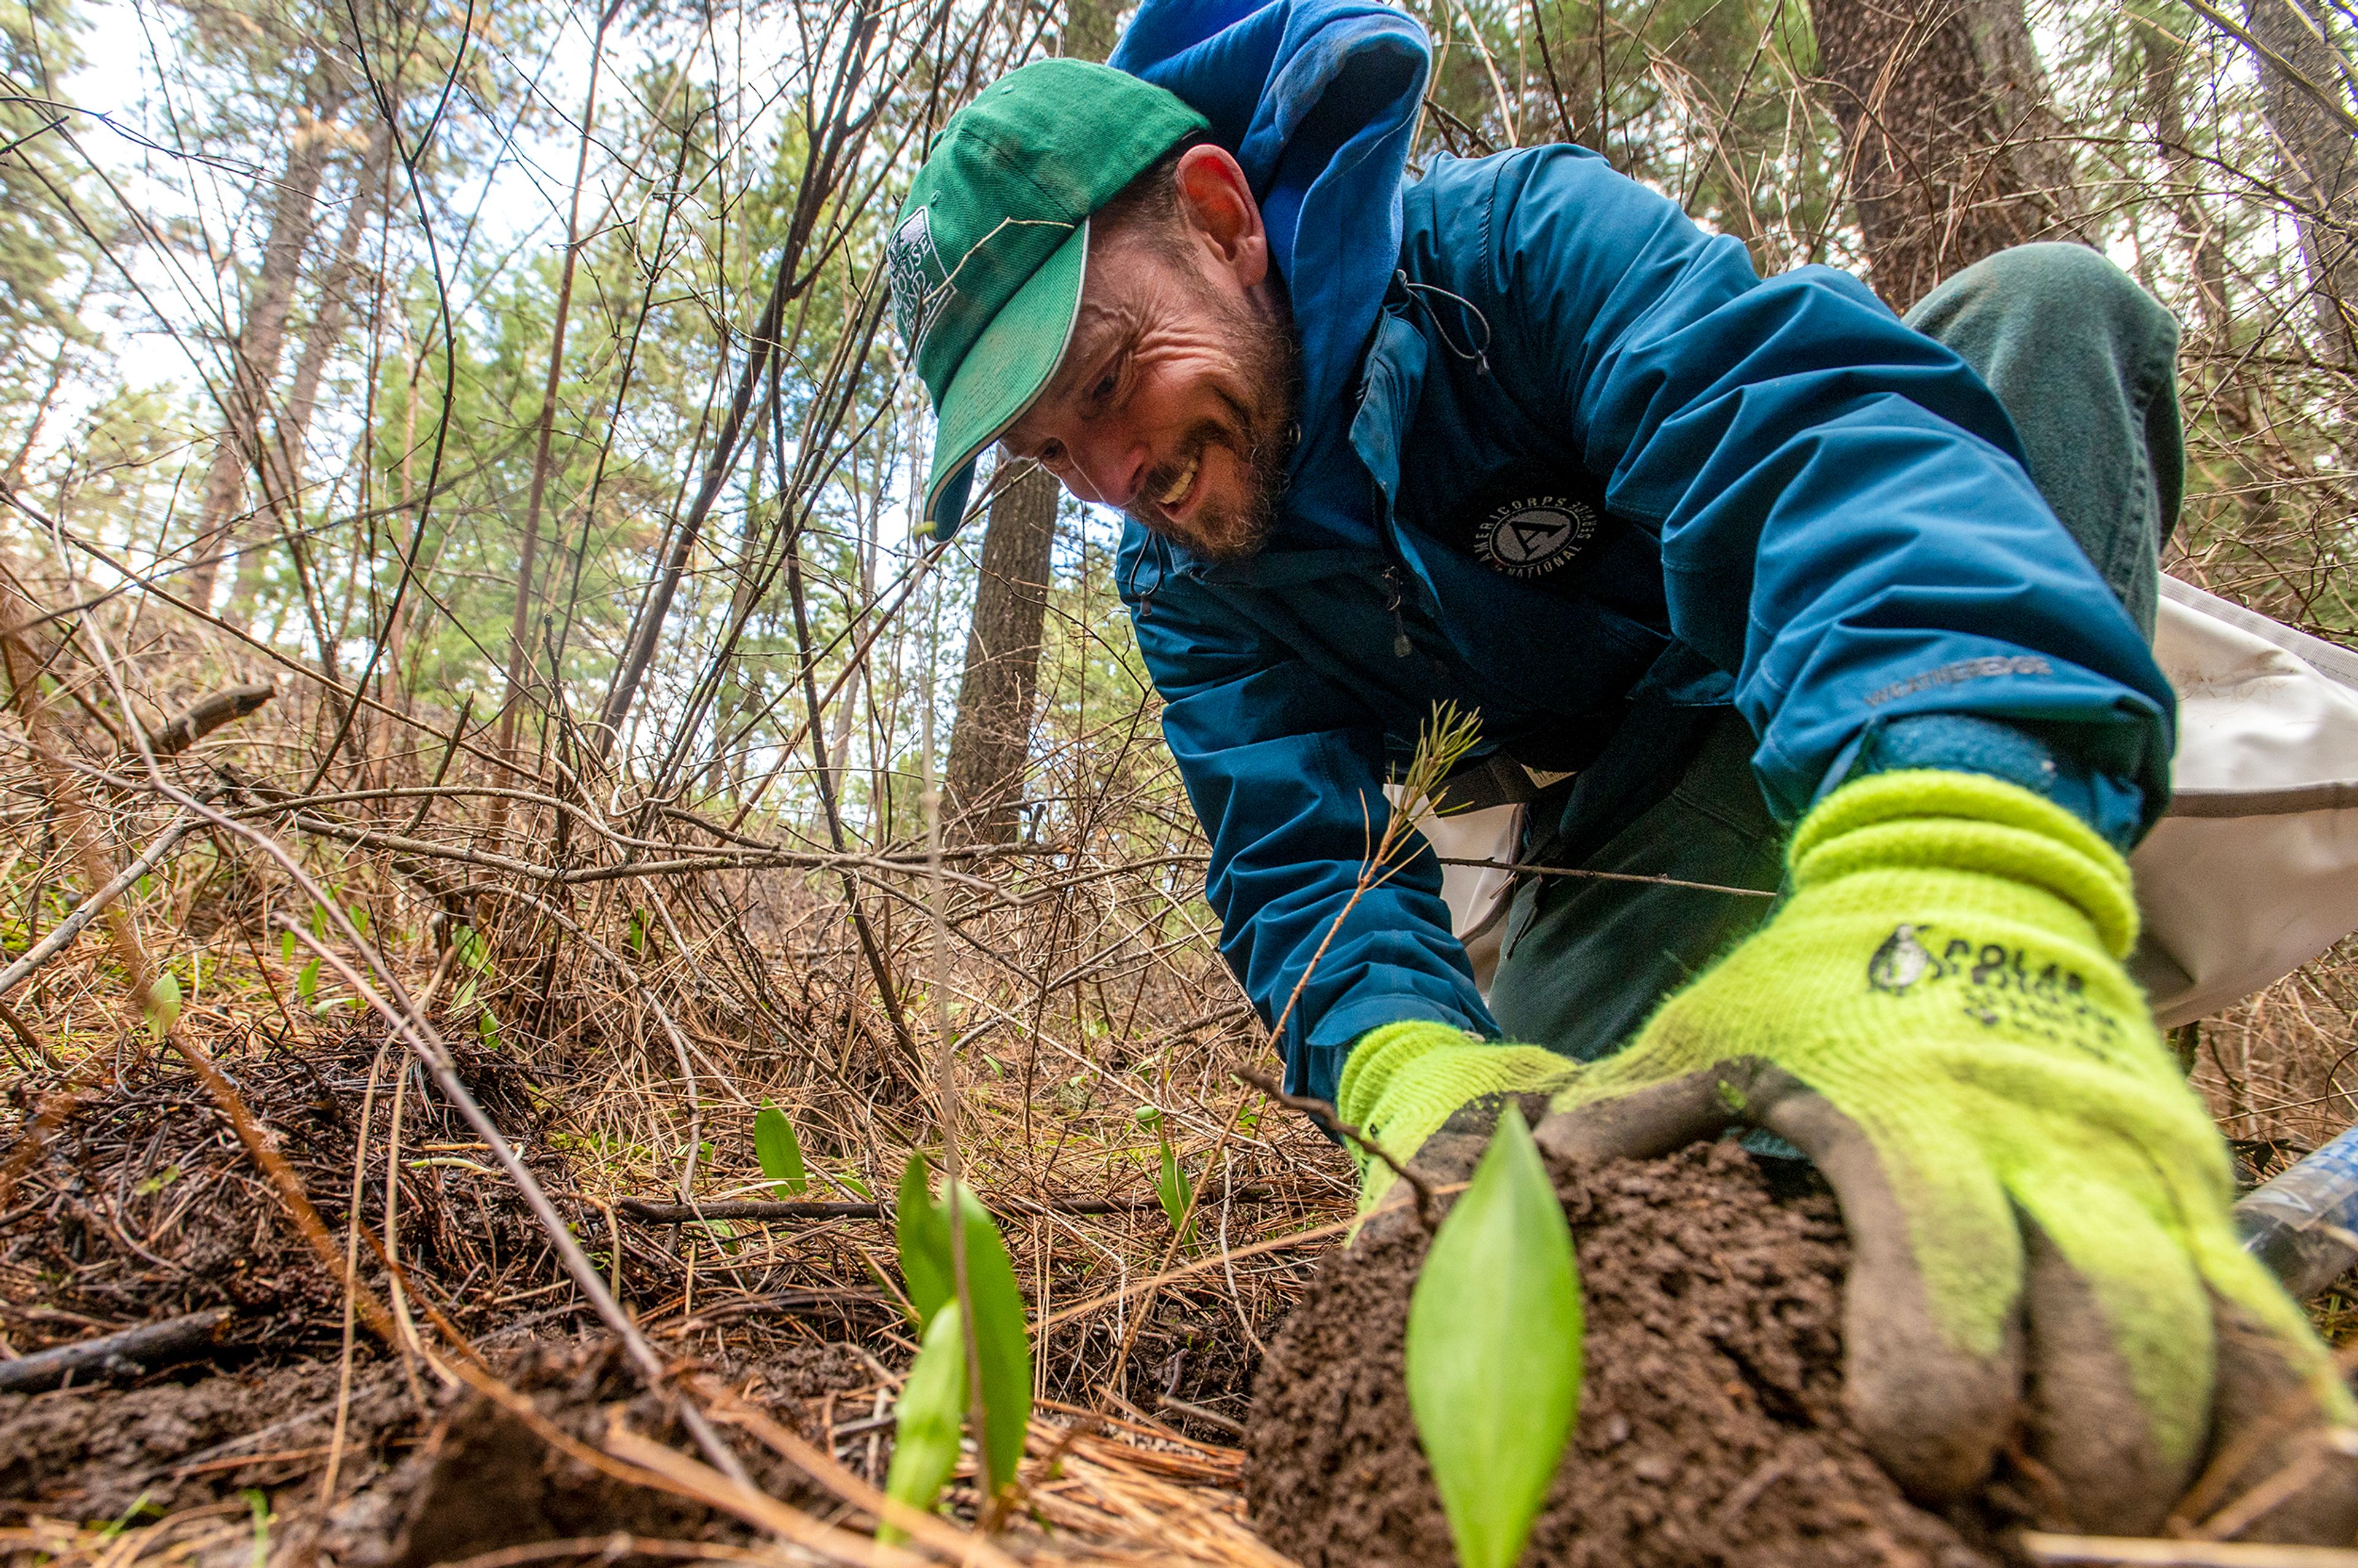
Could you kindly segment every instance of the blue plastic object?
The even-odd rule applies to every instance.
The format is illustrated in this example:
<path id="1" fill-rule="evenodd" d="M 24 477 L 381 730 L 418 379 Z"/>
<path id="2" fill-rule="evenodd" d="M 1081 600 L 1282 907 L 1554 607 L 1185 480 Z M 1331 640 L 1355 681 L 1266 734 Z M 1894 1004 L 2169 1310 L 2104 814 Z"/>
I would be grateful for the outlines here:
<path id="1" fill-rule="evenodd" d="M 2313 1296 L 2358 1262 L 2358 1126 L 2344 1131 L 2242 1199 L 2234 1207 L 2234 1217 L 2245 1247 L 2274 1271 L 2296 1298 Z"/>

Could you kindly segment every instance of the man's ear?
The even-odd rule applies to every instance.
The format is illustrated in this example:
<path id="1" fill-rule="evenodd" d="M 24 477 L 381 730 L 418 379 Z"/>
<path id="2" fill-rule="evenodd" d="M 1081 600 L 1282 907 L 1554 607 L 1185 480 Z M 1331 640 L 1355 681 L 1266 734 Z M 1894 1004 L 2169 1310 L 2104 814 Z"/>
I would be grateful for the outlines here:
<path id="1" fill-rule="evenodd" d="M 1238 285 L 1249 289 L 1258 287 L 1268 275 L 1270 264 L 1267 238 L 1260 210 L 1239 165 L 1223 147 L 1200 144 L 1183 152 L 1174 171 L 1181 205 L 1192 226 L 1220 266 L 1232 272 Z"/>

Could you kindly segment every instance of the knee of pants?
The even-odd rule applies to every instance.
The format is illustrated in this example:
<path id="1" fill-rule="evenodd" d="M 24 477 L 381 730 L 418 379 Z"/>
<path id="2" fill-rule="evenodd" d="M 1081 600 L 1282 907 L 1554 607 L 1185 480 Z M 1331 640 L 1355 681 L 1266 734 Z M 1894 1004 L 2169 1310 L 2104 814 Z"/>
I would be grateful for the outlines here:
<path id="1" fill-rule="evenodd" d="M 2165 366 L 2174 360 L 2180 328 L 2170 312 L 2112 261 L 2087 245 L 2066 242 L 2034 242 L 1995 253 L 1952 276 L 1925 300 L 1920 313 L 1951 318 L 1985 311 L 2003 312 L 2012 330 L 2028 343 L 2053 347 L 2088 339 L 2090 326 L 2101 323 L 2123 362 L 2142 363 L 2150 350 Z M 1938 328 L 1928 319 L 1915 324 L 1938 335 Z"/>

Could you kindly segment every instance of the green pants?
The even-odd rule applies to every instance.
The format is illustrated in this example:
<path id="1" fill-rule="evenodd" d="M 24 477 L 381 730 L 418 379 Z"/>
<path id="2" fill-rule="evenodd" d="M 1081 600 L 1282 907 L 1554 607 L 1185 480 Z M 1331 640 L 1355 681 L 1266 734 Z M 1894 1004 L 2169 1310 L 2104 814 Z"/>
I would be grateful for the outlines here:
<path id="1" fill-rule="evenodd" d="M 1612 789 L 1610 752 L 1596 768 L 1534 802 L 1524 858 L 1529 863 L 1751 890 L 1750 895 L 1641 881 L 1540 873 L 1520 882 L 1509 909 L 1490 1001 L 1506 1036 L 1587 1060 L 1608 1054 L 1633 1034 L 1663 999 L 1766 917 L 1781 878 L 1782 831 L 1770 818 L 1749 767 L 1756 737 L 1732 708 L 1662 715 L 1700 731 L 1693 760 L 1669 793 L 1602 837 L 1550 824 L 1595 819 L 1579 793 Z M 2149 638 L 2156 612 L 2159 550 L 2174 527 L 2183 485 L 2184 460 L 2174 373 L 2179 326 L 2164 308 L 2110 262 L 2085 246 L 2044 243 L 2005 251 L 1955 275 L 1916 307 L 1909 324 L 1956 350 L 1991 385 L 2020 433 L 2031 478 Z"/>

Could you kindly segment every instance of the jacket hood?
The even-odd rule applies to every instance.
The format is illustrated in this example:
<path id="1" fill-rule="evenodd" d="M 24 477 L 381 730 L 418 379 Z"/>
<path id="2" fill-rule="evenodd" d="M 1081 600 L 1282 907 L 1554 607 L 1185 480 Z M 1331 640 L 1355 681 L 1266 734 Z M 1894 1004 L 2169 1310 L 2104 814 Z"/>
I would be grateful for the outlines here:
<path id="1" fill-rule="evenodd" d="M 1347 435 L 1348 392 L 1399 259 L 1402 236 L 1404 169 L 1432 60 L 1428 38 L 1416 20 L 1366 0 L 1145 0 L 1108 63 L 1171 91 L 1210 121 L 1210 136 L 1237 157 L 1260 204 L 1274 262 L 1289 293 L 1303 356 L 1302 440 L 1295 469 L 1336 456 Z"/>

